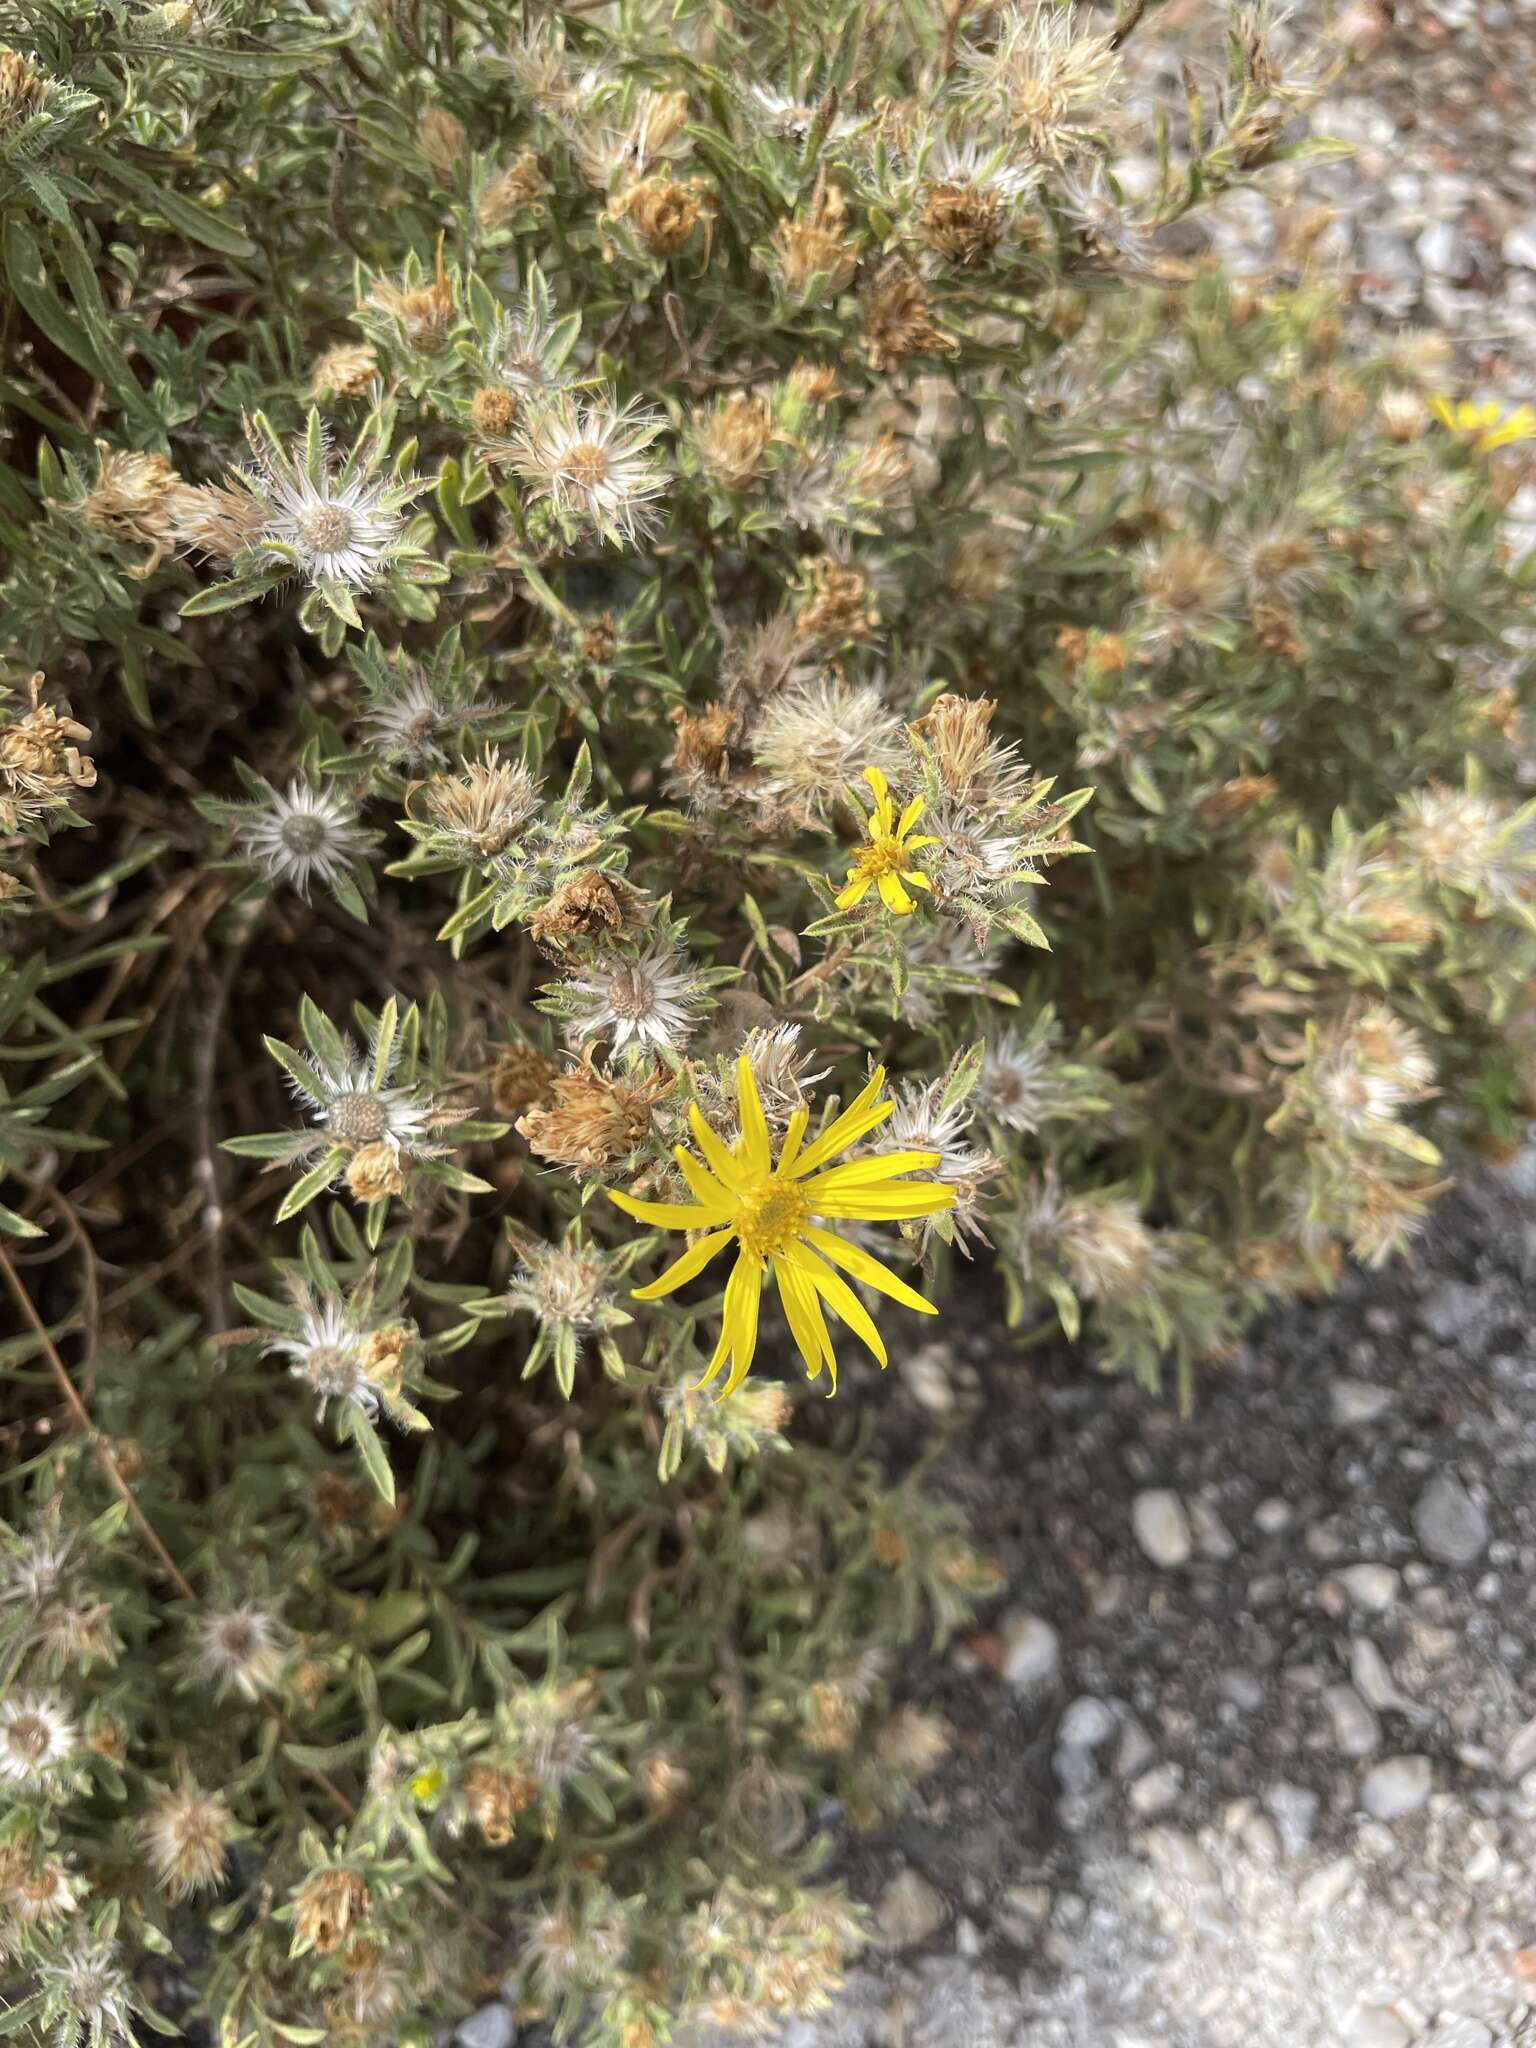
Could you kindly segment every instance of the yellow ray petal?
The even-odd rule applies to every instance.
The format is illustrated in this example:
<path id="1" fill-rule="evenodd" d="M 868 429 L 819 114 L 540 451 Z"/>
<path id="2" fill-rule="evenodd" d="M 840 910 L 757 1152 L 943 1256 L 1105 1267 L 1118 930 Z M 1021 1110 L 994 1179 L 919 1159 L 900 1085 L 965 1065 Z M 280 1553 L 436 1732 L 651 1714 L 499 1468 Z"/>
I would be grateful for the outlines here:
<path id="1" fill-rule="evenodd" d="M 738 1155 L 742 1164 L 751 1175 L 769 1172 L 771 1165 L 771 1149 L 768 1128 L 750 1061 L 743 1054 L 737 1061 L 738 1118 L 742 1135 Z"/>
<path id="2" fill-rule="evenodd" d="M 798 1245 L 782 1255 L 798 1274 L 808 1280 L 822 1298 L 866 1346 L 883 1368 L 889 1362 L 886 1348 L 872 1319 L 853 1291 L 825 1261 L 804 1245 Z"/>
<path id="3" fill-rule="evenodd" d="M 844 1151 L 893 1113 L 894 1102 L 877 1100 L 885 1080 L 885 1068 L 878 1067 L 865 1087 L 816 1140 L 795 1159 L 793 1177 L 798 1179 Z"/>
<path id="4" fill-rule="evenodd" d="M 638 1220 L 661 1228 L 692 1230 L 718 1225 L 726 1221 L 730 1211 L 730 1205 L 693 1206 L 640 1200 L 620 1192 L 607 1190 L 608 1198 L 625 1213 Z"/>
<path id="5" fill-rule="evenodd" d="M 732 1153 L 705 1118 L 697 1102 L 691 1100 L 688 1111 L 690 1128 L 706 1163 L 713 1175 L 729 1189 L 739 1192 L 742 1180 L 740 1169 Z"/>
<path id="6" fill-rule="evenodd" d="M 733 1361 L 731 1371 L 719 1398 L 724 1399 L 738 1388 L 747 1375 L 753 1361 L 757 1337 L 762 1278 L 762 1263 L 757 1259 L 743 1256 L 734 1268 L 727 1286 L 724 1304 L 722 1338 L 728 1339 Z"/>
<path id="7" fill-rule="evenodd" d="M 673 1147 L 673 1155 L 694 1197 L 701 1205 L 715 1209 L 723 1208 L 728 1210 L 734 1206 L 736 1197 L 732 1190 L 722 1185 L 718 1179 L 705 1168 L 681 1145 Z"/>
<path id="8" fill-rule="evenodd" d="M 809 1122 L 810 1111 L 808 1106 L 802 1106 L 793 1112 L 780 1150 L 777 1171 L 781 1177 L 785 1175 L 797 1157 Z"/>
<path id="9" fill-rule="evenodd" d="M 901 880 L 910 887 L 917 887 L 931 892 L 933 888 L 932 880 L 924 871 L 916 870 L 900 870 Z"/>
<path id="10" fill-rule="evenodd" d="M 894 872 L 888 871 L 881 874 L 878 879 L 878 888 L 882 900 L 889 909 L 897 914 L 910 914 L 915 908 L 915 901 L 907 892 L 898 876 Z"/>
<path id="11" fill-rule="evenodd" d="M 816 1214 L 832 1219 L 890 1221 L 905 1220 L 939 1212 L 954 1206 L 955 1190 L 929 1183 L 898 1183 L 887 1186 L 859 1187 L 818 1197 L 813 1206 Z"/>
<path id="12" fill-rule="evenodd" d="M 647 1301 L 659 1299 L 673 1292 L 698 1275 L 717 1255 L 732 1238 L 730 1230 L 719 1230 L 709 1234 L 687 1250 L 655 1280 L 644 1286 L 630 1290 L 633 1299 Z"/>
<path id="13" fill-rule="evenodd" d="M 808 1197 L 819 1191 L 830 1191 L 891 1179 L 898 1175 L 914 1171 L 930 1171 L 939 1164 L 941 1155 L 933 1151 L 910 1150 L 886 1153 L 841 1163 L 828 1168 L 801 1183 Z"/>
<path id="14" fill-rule="evenodd" d="M 824 1361 L 831 1366 L 833 1391 L 836 1377 L 835 1359 L 830 1339 L 815 1291 L 807 1280 L 780 1258 L 771 1261 L 786 1321 L 811 1379 L 819 1377 Z"/>
<path id="15" fill-rule="evenodd" d="M 886 836 L 890 834 L 894 811 L 886 777 L 879 768 L 871 766 L 864 771 L 864 779 L 874 794 L 875 800 L 875 813 L 874 822 L 878 827 L 878 831 L 870 836 Z"/>
<path id="16" fill-rule="evenodd" d="M 923 814 L 926 806 L 925 796 L 920 793 L 913 797 L 902 812 L 895 835 L 900 840 L 905 840 L 911 828 Z"/>
<path id="17" fill-rule="evenodd" d="M 835 900 L 838 908 L 846 909 L 852 907 L 864 898 L 872 884 L 873 877 L 862 870 L 856 869 L 850 871 L 850 880 L 838 894 Z"/>
<path id="18" fill-rule="evenodd" d="M 904 1306 L 924 1314 L 937 1315 L 937 1307 L 870 1254 L 829 1231 L 812 1226 L 805 1231 L 805 1238 L 825 1257 L 848 1272 L 857 1280 L 884 1294 Z"/>

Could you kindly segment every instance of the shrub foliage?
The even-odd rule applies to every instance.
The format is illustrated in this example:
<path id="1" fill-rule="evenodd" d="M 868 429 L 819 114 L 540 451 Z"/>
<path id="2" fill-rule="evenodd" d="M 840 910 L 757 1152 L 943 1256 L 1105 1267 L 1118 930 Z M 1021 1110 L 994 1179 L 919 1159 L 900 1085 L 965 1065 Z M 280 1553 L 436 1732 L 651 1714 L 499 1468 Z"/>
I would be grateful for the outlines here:
<path id="1" fill-rule="evenodd" d="M 868 1362 L 926 1341 L 960 1262 L 994 1259 L 1021 1334 L 1063 1329 L 1102 1367 L 1190 1393 L 1261 1304 L 1403 1248 L 1445 1180 L 1444 1139 L 1503 1140 L 1531 1092 L 1532 837 L 1520 797 L 1531 577 L 1501 528 L 1536 418 L 1458 401 L 1429 338 L 1362 355 L 1302 217 L 1267 274 L 1232 278 L 1199 255 L 1198 209 L 1282 153 L 1338 52 L 1280 48 L 1253 9 L 1191 53 L 1185 99 L 1161 106 L 1134 61 L 1157 10 L 975 0 L 514 7 L 509 0 L 6 0 L 0 7 L 0 258 L 4 279 L 0 772 L 0 1366 L 7 1473 L 0 1510 L 0 2025 L 73 2044 L 204 2025 L 228 2045 L 394 2038 L 504 1985 L 525 2013 L 607 2048 L 647 2048 L 700 2021 L 755 2036 L 826 1998 L 860 1922 L 818 1875 L 822 1801 L 867 1821 L 944 1752 L 943 1726 L 888 1699 L 888 1649 L 990 1591 L 988 1568 L 916 1487 L 886 1481 L 847 1422 L 882 1392 Z"/>

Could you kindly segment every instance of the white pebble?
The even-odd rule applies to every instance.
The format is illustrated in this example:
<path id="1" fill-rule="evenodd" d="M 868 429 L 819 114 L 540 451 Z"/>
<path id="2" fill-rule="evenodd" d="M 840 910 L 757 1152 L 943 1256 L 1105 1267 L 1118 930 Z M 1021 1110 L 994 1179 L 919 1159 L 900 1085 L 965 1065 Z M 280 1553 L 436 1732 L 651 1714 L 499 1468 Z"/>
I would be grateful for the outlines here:
<path id="1" fill-rule="evenodd" d="M 1055 1675 L 1059 1660 L 1059 1637 L 1055 1628 L 1041 1617 L 1031 1613 L 1017 1613 L 1004 1618 L 1001 1629 L 1003 1652 L 1002 1676 L 1010 1685 L 1020 1689 L 1028 1689 L 1043 1683 Z"/>
<path id="2" fill-rule="evenodd" d="M 1192 1534 L 1187 1514 L 1177 1494 L 1168 1489 L 1147 1489 L 1137 1494 L 1132 1504 L 1132 1527 L 1139 1545 L 1152 1562 L 1165 1569 L 1175 1568 L 1188 1562 L 1192 1549 Z"/>
<path id="3" fill-rule="evenodd" d="M 1427 1757 L 1407 1755 L 1385 1759 L 1367 1774 L 1361 1786 L 1361 1805 L 1374 1819 L 1384 1822 L 1406 1817 L 1418 1811 L 1428 1799 L 1433 1780 L 1432 1765 Z"/>

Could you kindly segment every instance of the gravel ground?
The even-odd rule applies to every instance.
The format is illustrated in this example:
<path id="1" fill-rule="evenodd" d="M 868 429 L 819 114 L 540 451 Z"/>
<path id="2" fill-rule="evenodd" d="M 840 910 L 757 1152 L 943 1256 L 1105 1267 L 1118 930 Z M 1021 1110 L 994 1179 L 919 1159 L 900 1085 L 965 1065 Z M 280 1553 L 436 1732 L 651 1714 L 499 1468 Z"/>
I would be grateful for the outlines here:
<path id="1" fill-rule="evenodd" d="M 903 1698 L 948 1722 L 954 1746 L 899 1820 L 845 1844 L 842 1875 L 872 1906 L 881 1941 L 826 2019 L 789 2027 L 780 2048 L 1509 2048 L 1536 2041 L 1536 1334 L 1528 1329 L 1536 1275 L 1536 1148 L 1502 1176 L 1473 1171 L 1409 1259 L 1267 1321 L 1185 1422 L 1128 1385 L 1104 1386 L 1081 1357 L 1013 1354 L 984 1292 L 952 1341 L 917 1352 L 879 1395 L 889 1453 L 942 1439 L 934 1477 L 1005 1566 L 1009 1590 L 985 1626 L 942 1661 L 917 1657 L 902 1675 Z M 1222 201 L 1207 233 L 1228 266 L 1263 270 L 1306 208 L 1332 215 L 1319 243 L 1347 280 L 1360 333 L 1435 327 L 1454 343 L 1457 389 L 1514 403 L 1536 395 L 1536 0 L 1375 0 L 1391 30 L 1311 120 L 1312 131 L 1350 148 Z M 1146 42 L 1139 57 L 1149 95 L 1214 54 L 1201 0 L 1169 0 L 1183 34 Z M 512 2015 L 493 2005 L 458 2030 L 463 2048 L 512 2048 Z M 1286 31 L 1298 39 L 1332 11 L 1302 5 Z M 1536 489 L 1512 513 L 1536 544 Z"/>
<path id="2" fill-rule="evenodd" d="M 1476 1176 L 1447 1204 L 1416 1258 L 1382 1274 L 1349 1276 L 1337 1299 L 1276 1315 L 1183 1423 L 1129 1386 L 1103 1387 L 1066 1357 L 1035 1365 L 1007 1355 L 984 1313 L 953 1350 L 912 1360 L 891 1414 L 892 1438 L 948 1427 L 939 1480 L 1006 1565 L 1010 1592 L 994 1617 L 941 1665 L 914 1664 L 908 1696 L 955 1729 L 954 1750 L 901 1820 L 848 1849 L 851 1880 L 873 1902 L 890 1954 L 860 1973 L 834 2021 L 786 2037 L 797 2048 L 1326 2048 L 1486 2047 L 1536 2038 L 1536 1355 L 1524 1327 L 1536 1259 L 1536 1152 L 1505 1177 Z"/>

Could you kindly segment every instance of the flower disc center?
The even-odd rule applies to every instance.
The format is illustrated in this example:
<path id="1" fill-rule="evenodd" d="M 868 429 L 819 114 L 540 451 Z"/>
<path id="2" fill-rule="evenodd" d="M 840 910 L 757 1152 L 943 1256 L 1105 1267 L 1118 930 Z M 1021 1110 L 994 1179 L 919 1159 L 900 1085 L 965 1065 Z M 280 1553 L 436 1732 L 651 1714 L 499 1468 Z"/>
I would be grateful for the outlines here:
<path id="1" fill-rule="evenodd" d="M 900 871 L 910 856 L 899 840 L 892 836 L 884 836 L 873 840 L 859 854 L 858 865 L 861 872 L 875 879 L 885 874 Z"/>
<path id="2" fill-rule="evenodd" d="M 388 1128 L 388 1116 L 384 1105 L 373 1095 L 358 1090 L 337 1094 L 329 1105 L 328 1125 L 339 1138 L 358 1144 L 369 1144 L 383 1138 Z"/>
<path id="3" fill-rule="evenodd" d="M 334 553 L 348 545 L 354 537 L 355 525 L 351 514 L 344 506 L 333 503 L 317 503 L 306 508 L 298 515 L 296 523 L 300 536 L 308 547 L 318 554 Z"/>
<path id="4" fill-rule="evenodd" d="M 565 475 L 572 483 L 585 490 L 595 490 L 607 480 L 611 466 L 607 452 L 596 442 L 582 442 L 571 446 L 564 459 L 563 466 Z"/>
<path id="5" fill-rule="evenodd" d="M 759 1258 L 784 1252 L 801 1234 L 810 1214 L 806 1198 L 796 1183 L 771 1178 L 743 1197 L 735 1224 L 736 1233 L 743 1250 Z"/>

